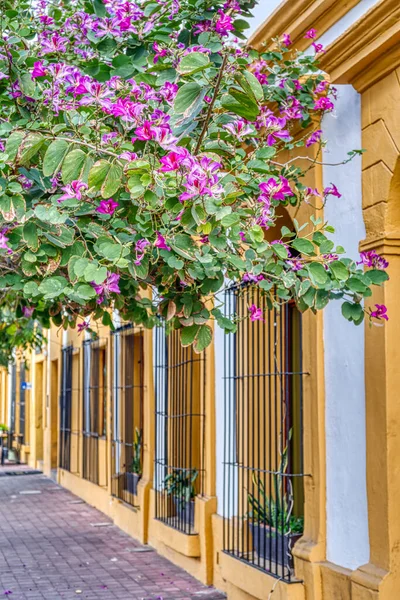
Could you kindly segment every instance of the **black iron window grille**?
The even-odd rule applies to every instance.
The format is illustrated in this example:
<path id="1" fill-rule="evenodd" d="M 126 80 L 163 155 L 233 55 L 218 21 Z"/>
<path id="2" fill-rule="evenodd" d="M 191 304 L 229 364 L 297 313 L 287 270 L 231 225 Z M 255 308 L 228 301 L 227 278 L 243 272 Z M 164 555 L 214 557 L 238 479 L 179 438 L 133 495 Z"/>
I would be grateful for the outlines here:
<path id="1" fill-rule="evenodd" d="M 24 362 L 20 363 L 19 376 L 19 425 L 20 443 L 24 445 L 25 439 L 25 403 L 26 399 L 25 390 L 26 367 Z"/>
<path id="2" fill-rule="evenodd" d="M 106 353 L 106 344 L 100 339 L 90 339 L 83 342 L 83 453 L 83 478 L 99 485 L 105 484 L 107 480 L 107 467 L 106 460 L 99 460 L 99 441 L 106 438 L 106 386 L 107 376 Z"/>
<path id="3" fill-rule="evenodd" d="M 155 427 L 156 447 L 154 485 L 156 494 L 155 507 L 155 518 L 189 535 L 196 533 L 195 500 L 197 495 L 204 495 L 205 419 L 205 354 L 195 354 L 191 347 L 185 348 L 181 345 L 179 332 L 173 332 L 166 336 L 165 326 L 160 326 L 155 329 L 154 361 L 155 375 L 155 400 L 156 404 Z"/>
<path id="4" fill-rule="evenodd" d="M 60 416 L 59 459 L 59 467 L 69 471 L 71 470 L 71 454 L 72 420 L 73 375 L 73 346 L 71 345 L 62 349 L 61 381 L 60 400 Z"/>
<path id="5" fill-rule="evenodd" d="M 258 288 L 233 287 L 225 291 L 225 313 L 228 318 L 235 315 L 239 318 L 237 333 L 225 336 L 224 411 L 224 453 L 223 510 L 224 520 L 223 543 L 225 552 L 274 576 L 289 583 L 294 579 L 292 548 L 303 532 L 304 499 L 303 476 L 302 409 L 303 402 L 302 389 L 302 345 L 301 316 L 294 304 L 285 304 L 279 309 L 266 310 L 266 300 Z M 262 321 L 253 322 L 244 318 L 252 304 L 265 310 Z"/>
<path id="6" fill-rule="evenodd" d="M 111 485 L 112 495 L 133 506 L 138 506 L 138 484 L 142 476 L 143 466 L 143 445 L 145 441 L 143 437 L 143 392 L 144 388 L 143 333 L 142 328 L 127 324 L 112 332 L 112 436 L 112 470 Z"/>

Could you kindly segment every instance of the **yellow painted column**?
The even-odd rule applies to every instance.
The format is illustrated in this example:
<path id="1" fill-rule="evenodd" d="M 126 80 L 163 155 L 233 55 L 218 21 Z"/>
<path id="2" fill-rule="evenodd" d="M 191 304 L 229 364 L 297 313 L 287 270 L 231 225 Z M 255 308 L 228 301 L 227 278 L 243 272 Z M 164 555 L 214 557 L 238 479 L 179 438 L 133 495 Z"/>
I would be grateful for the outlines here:
<path id="1" fill-rule="evenodd" d="M 400 326 L 399 296 L 400 290 L 400 157 L 400 86 L 399 73 L 393 72 L 384 79 L 363 93 L 363 145 L 367 151 L 364 157 L 363 184 L 363 206 L 367 237 L 361 245 L 362 250 L 374 249 L 388 259 L 390 280 L 383 288 L 376 289 L 366 305 L 384 304 L 388 307 L 389 321 L 371 327 L 367 322 L 365 332 L 367 459 L 367 478 L 370 548 L 370 561 L 355 572 L 352 577 L 352 599 L 357 600 L 394 600 L 400 597 L 400 513 L 398 509 L 398 500 L 400 492 L 400 471 L 399 467 L 400 445 L 400 404 L 399 400 L 400 378 L 400 350 L 399 346 Z"/>

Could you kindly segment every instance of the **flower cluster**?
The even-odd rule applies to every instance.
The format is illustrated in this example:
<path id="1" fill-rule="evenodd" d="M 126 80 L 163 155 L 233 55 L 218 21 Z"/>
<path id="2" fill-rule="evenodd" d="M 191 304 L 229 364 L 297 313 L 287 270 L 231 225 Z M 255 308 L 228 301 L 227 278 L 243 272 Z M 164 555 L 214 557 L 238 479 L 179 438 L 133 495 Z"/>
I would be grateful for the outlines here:
<path id="1" fill-rule="evenodd" d="M 182 329 L 182 340 L 200 353 L 211 341 L 211 318 L 227 331 L 234 331 L 238 317 L 225 318 L 217 303 L 211 308 L 208 298 L 216 296 L 226 280 L 237 282 L 240 289 L 256 285 L 272 307 L 293 300 L 300 311 L 320 309 L 332 298 L 343 298 L 343 315 L 358 325 L 366 315 L 371 319 L 387 319 L 384 309 L 364 310 L 362 300 L 371 295 L 370 287 L 385 282 L 387 262 L 372 251 L 362 253 L 360 264 L 343 257 L 344 250 L 329 238 L 332 227 L 313 216 L 310 222 L 281 227 L 281 214 L 301 220 L 303 203 L 345 201 L 333 182 L 320 191 L 303 184 L 307 169 L 315 164 L 324 144 L 321 117 L 334 109 L 335 92 L 317 64 L 323 49 L 313 28 L 305 34 L 316 53 L 305 54 L 295 51 L 289 34 L 276 41 L 272 50 L 257 52 L 241 43 L 254 0 L 216 0 L 212 9 L 206 0 L 198 0 L 195 9 L 189 0 L 136 1 L 106 0 L 92 4 L 79 0 L 58 9 L 42 0 L 21 10 L 21 26 L 18 33 L 5 13 L 0 61 L 0 285 L 4 298 L 12 298 L 20 318 L 86 330 L 94 319 L 112 327 L 110 314 L 115 307 L 124 319 L 152 328 L 162 316 L 174 329 Z M 262 321 L 264 308 L 249 305 L 249 319 Z M 296 156 L 306 147 L 309 165 L 296 164 Z"/>

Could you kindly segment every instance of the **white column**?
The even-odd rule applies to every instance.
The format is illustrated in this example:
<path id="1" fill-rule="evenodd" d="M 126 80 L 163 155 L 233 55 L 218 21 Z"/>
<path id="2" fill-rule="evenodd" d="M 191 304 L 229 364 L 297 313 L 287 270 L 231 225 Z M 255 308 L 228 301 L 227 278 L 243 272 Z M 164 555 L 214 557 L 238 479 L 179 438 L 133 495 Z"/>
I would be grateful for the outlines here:
<path id="1" fill-rule="evenodd" d="M 368 514 L 366 480 L 366 438 L 364 364 L 364 327 L 351 324 L 341 316 L 341 301 L 333 301 L 324 311 L 326 430 L 327 560 L 352 570 L 369 561 Z M 365 232 L 362 211 L 361 156 L 346 165 L 337 167 L 323 166 L 324 187 L 329 186 L 331 182 L 335 183 L 342 194 L 342 198 L 330 197 L 325 208 L 325 217 L 336 230 L 333 240 L 343 245 L 349 257 L 358 259 L 358 242 L 365 237 Z M 324 153 L 324 162 L 336 163 L 346 159 L 348 151 L 361 148 L 361 114 L 360 95 L 350 86 L 338 86 L 339 95 L 336 105 L 335 113 L 326 117 L 323 124 L 323 138 L 329 141 Z"/>

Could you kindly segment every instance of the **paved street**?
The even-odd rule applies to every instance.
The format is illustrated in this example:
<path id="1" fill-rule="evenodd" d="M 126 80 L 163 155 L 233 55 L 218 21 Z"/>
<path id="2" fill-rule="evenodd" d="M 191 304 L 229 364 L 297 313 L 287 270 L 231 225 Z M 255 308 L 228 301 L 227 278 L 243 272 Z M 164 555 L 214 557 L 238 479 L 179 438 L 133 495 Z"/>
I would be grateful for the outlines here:
<path id="1" fill-rule="evenodd" d="M 193 600 L 197 599 L 214 600 L 226 597 L 210 588 L 203 586 L 189 575 L 147 547 L 143 547 L 116 527 L 101 513 L 81 501 L 46 477 L 37 475 L 0 476 L 0 598 L 5 597 L 15 600 L 65 600 L 81 598 L 96 600 Z"/>

